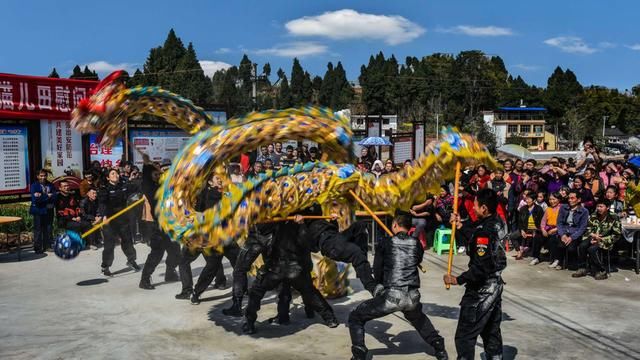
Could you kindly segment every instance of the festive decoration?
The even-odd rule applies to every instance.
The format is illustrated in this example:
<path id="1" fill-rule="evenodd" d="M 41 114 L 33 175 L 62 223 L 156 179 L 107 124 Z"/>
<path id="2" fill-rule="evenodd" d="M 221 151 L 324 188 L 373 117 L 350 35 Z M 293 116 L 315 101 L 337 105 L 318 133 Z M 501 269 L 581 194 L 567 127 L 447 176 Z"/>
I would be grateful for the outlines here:
<path id="1" fill-rule="evenodd" d="M 81 251 L 83 250 L 85 245 L 83 240 L 78 233 L 71 231 L 67 231 L 67 232 L 57 237 L 55 243 L 54 248 L 54 252 L 60 259 L 70 260 L 78 256 Z"/>

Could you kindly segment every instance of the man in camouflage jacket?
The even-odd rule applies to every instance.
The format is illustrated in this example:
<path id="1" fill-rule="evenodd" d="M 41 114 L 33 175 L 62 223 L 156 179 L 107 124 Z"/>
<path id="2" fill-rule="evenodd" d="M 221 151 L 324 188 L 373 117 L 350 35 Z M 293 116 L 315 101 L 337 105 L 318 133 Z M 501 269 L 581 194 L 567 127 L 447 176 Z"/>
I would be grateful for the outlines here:
<path id="1" fill-rule="evenodd" d="M 578 271 L 571 276 L 574 277 L 582 277 L 587 275 L 590 271 L 594 276 L 596 280 L 602 280 L 608 278 L 600 256 L 601 250 L 610 250 L 616 241 L 620 238 L 622 230 L 620 220 L 615 214 L 611 214 L 608 210 L 609 206 L 606 200 L 599 200 L 596 205 L 596 212 L 590 216 L 588 227 L 585 238 L 580 244 L 578 249 L 579 267 Z"/>

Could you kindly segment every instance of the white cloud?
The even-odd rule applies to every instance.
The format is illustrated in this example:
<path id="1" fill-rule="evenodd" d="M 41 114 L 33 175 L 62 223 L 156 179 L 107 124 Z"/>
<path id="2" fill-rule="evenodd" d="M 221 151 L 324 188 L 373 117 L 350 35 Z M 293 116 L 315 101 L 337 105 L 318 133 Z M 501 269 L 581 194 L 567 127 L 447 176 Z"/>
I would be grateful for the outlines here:
<path id="1" fill-rule="evenodd" d="M 551 38 L 544 41 L 544 43 L 550 46 L 558 48 L 563 51 L 569 53 L 592 54 L 599 50 L 591 47 L 579 37 L 569 36 L 561 36 L 559 37 Z"/>
<path id="2" fill-rule="evenodd" d="M 626 45 L 626 47 L 632 50 L 639 51 L 640 51 L 640 43 L 636 44 L 630 45 Z"/>
<path id="3" fill-rule="evenodd" d="M 514 35 L 513 31 L 509 28 L 500 27 L 494 26 L 480 26 L 460 25 L 452 28 L 438 29 L 438 32 L 459 34 L 478 37 L 488 37 L 505 36 L 509 36 Z"/>
<path id="4" fill-rule="evenodd" d="M 218 49 L 214 52 L 218 54 L 223 54 L 230 53 L 232 49 L 223 47 Z"/>
<path id="5" fill-rule="evenodd" d="M 112 64 L 106 61 L 101 60 L 85 64 L 80 65 L 81 69 L 84 69 L 85 66 L 88 66 L 90 70 L 95 71 L 99 74 L 101 78 L 106 75 L 117 70 L 125 70 L 132 76 L 135 70 L 137 64 L 133 63 L 122 63 Z"/>
<path id="6" fill-rule="evenodd" d="M 219 61 L 201 60 L 199 62 L 206 76 L 211 77 L 218 71 L 230 68 L 233 65 L 223 62 Z"/>
<path id="7" fill-rule="evenodd" d="M 307 16 L 287 22 L 285 26 L 289 33 L 295 36 L 319 36 L 337 40 L 354 39 L 362 39 L 381 40 L 390 45 L 395 45 L 411 41 L 423 34 L 425 29 L 401 16 L 393 15 L 380 15 L 361 13 L 351 9 L 344 9 L 328 12 L 315 16 Z"/>
<path id="8" fill-rule="evenodd" d="M 602 49 L 616 48 L 618 45 L 615 43 L 605 41 L 603 42 L 598 43 L 598 47 Z"/>
<path id="9" fill-rule="evenodd" d="M 325 53 L 328 51 L 328 46 L 314 42 L 293 42 L 291 43 L 283 44 L 268 48 L 255 50 L 254 53 L 260 55 L 271 55 L 285 57 L 301 57 L 317 55 Z"/>
<path id="10" fill-rule="evenodd" d="M 515 64 L 517 65 L 513 65 L 513 67 L 524 71 L 534 71 L 539 69 L 539 66 L 533 65 L 519 64 Z"/>

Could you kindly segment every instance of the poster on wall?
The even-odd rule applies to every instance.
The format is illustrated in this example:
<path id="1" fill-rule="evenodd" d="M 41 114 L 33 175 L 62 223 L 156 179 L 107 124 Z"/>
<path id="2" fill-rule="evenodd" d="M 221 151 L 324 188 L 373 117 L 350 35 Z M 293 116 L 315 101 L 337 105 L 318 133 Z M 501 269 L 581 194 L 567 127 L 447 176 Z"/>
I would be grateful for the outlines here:
<path id="1" fill-rule="evenodd" d="M 402 164 L 406 160 L 413 160 L 412 147 L 412 143 L 413 139 L 410 137 L 401 137 L 394 139 L 393 156 L 393 160 L 395 164 Z"/>
<path id="2" fill-rule="evenodd" d="M 415 144 L 415 157 L 417 158 L 423 154 L 424 154 L 426 145 L 425 142 L 425 125 L 423 124 L 415 124 L 415 134 L 414 138 Z"/>
<path id="3" fill-rule="evenodd" d="M 96 161 L 100 162 L 101 166 L 115 167 L 119 167 L 122 159 L 123 159 L 124 149 L 123 140 L 119 139 L 115 146 L 111 147 L 102 146 L 97 139 L 97 134 L 91 134 L 89 140 L 90 162 Z"/>
<path id="4" fill-rule="evenodd" d="M 29 182 L 28 143 L 27 128 L 23 126 L 0 126 L 0 194 L 7 194 L 22 193 L 28 191 Z"/>
<path id="5" fill-rule="evenodd" d="M 162 163 L 171 162 L 185 143 L 189 141 L 191 137 L 184 132 L 173 130 L 131 130 L 129 133 L 131 146 L 139 150 L 148 155 L 152 161 Z M 131 158 L 134 165 L 142 168 L 143 162 L 142 155 L 133 149 L 131 154 Z"/>
<path id="6" fill-rule="evenodd" d="M 40 123 L 40 132 L 42 141 L 41 152 L 43 164 L 43 168 L 51 172 L 54 178 L 62 176 L 74 176 L 82 179 L 82 144 L 81 135 L 72 128 L 69 120 L 42 120 Z"/>

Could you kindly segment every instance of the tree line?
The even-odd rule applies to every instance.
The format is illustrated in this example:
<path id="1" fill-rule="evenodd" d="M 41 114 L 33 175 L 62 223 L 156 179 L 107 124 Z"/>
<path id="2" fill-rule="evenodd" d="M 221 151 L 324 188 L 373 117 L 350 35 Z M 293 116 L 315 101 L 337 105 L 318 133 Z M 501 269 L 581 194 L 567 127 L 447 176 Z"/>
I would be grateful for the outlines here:
<path id="1" fill-rule="evenodd" d="M 304 69 L 298 59 L 294 58 L 290 72 L 278 68 L 273 79 L 270 63 L 266 63 L 258 68 L 254 78 L 253 61 L 245 54 L 238 64 L 217 72 L 210 78 L 204 74 L 192 42 L 185 46 L 172 28 L 163 45 L 151 49 L 144 65 L 131 76 L 130 85 L 157 85 L 177 93 L 206 108 L 223 108 L 229 116 L 239 115 L 255 109 L 283 108 L 310 104 L 330 107 L 336 110 L 350 108 L 352 112 L 374 116 L 385 114 L 397 114 L 400 120 L 406 122 L 422 120 L 432 123 L 438 115 L 441 124 L 457 126 L 465 131 L 476 133 L 489 143 L 493 137 L 482 121 L 482 112 L 504 106 L 519 106 L 521 102 L 529 106 L 541 106 L 548 109 L 547 122 L 551 129 L 556 129 L 566 138 L 602 134 L 603 117 L 607 116 L 607 127 L 614 126 L 630 134 L 640 133 L 640 84 L 627 93 L 597 85 L 583 86 L 571 70 L 557 67 L 549 77 L 545 88 L 529 85 L 522 77 L 509 74 L 500 56 L 489 56 L 478 50 L 463 51 L 455 55 L 436 53 L 421 57 L 409 56 L 401 64 L 392 54 L 389 58 L 381 52 L 370 57 L 368 63 L 361 66 L 357 84 L 350 83 L 342 64 L 329 62 L 323 76 L 313 75 Z M 80 78 L 97 77 L 94 71 L 76 66 L 72 76 Z M 255 100 L 251 90 L 255 79 L 257 91 Z"/>

